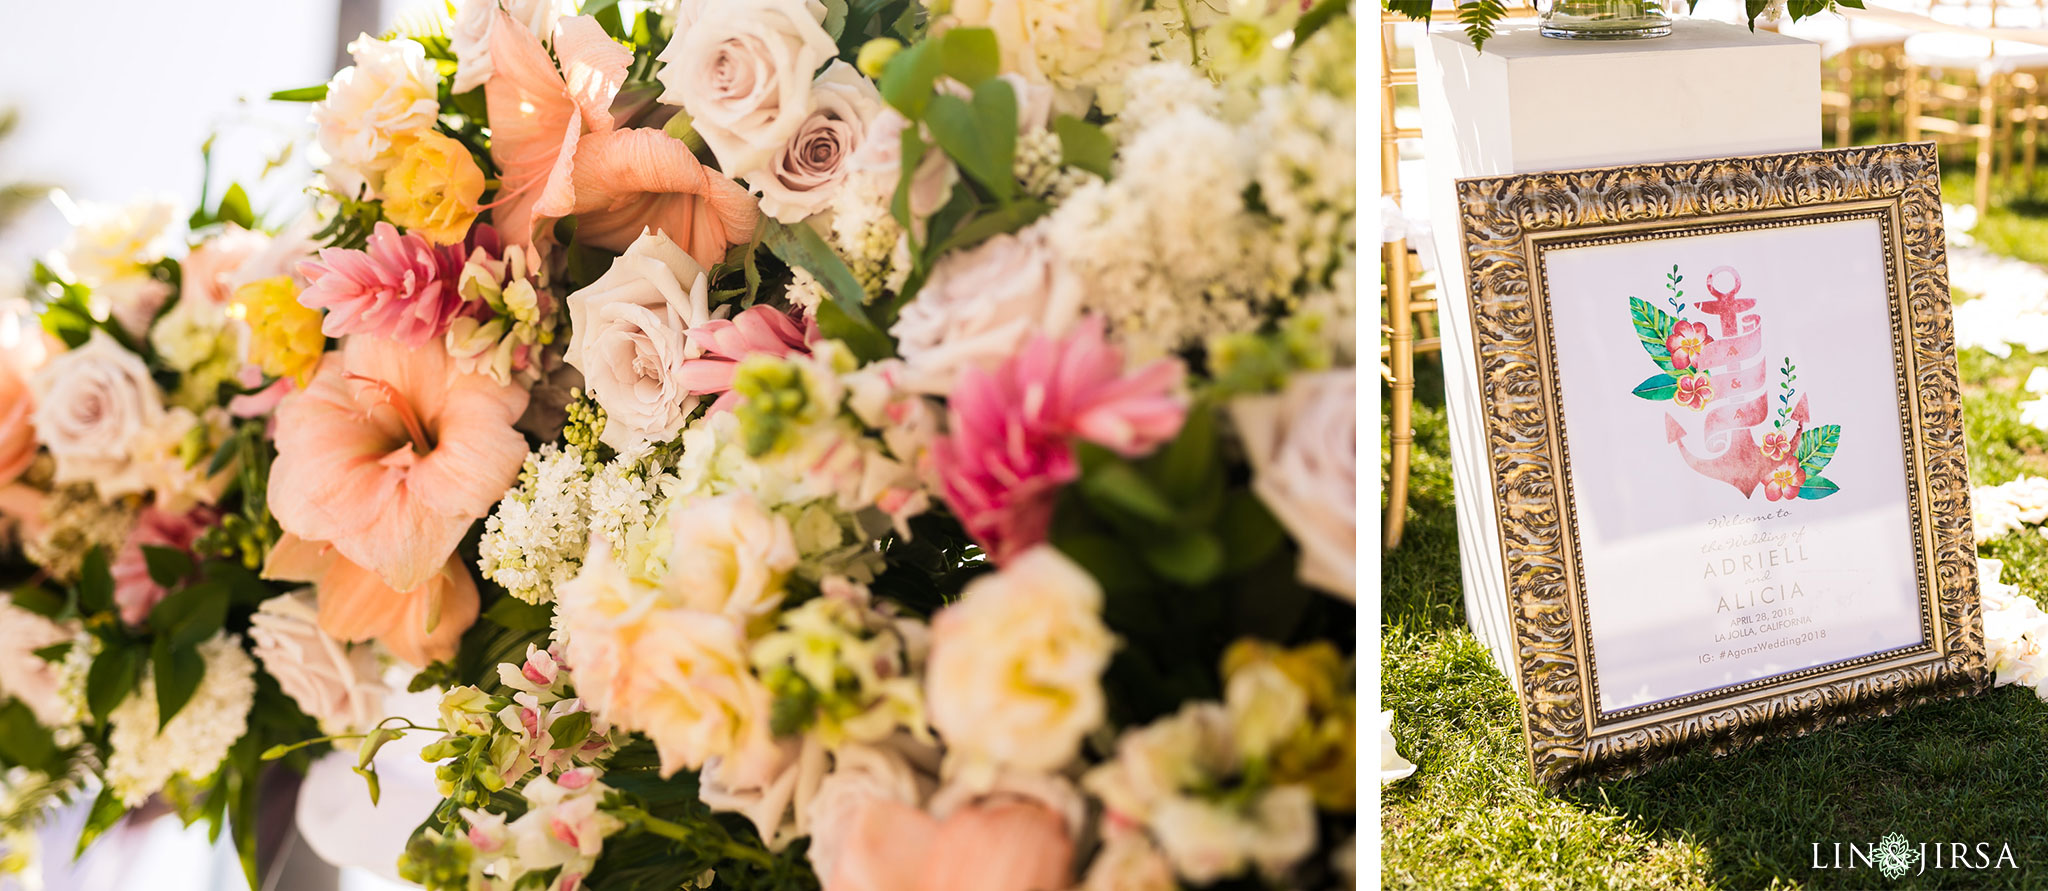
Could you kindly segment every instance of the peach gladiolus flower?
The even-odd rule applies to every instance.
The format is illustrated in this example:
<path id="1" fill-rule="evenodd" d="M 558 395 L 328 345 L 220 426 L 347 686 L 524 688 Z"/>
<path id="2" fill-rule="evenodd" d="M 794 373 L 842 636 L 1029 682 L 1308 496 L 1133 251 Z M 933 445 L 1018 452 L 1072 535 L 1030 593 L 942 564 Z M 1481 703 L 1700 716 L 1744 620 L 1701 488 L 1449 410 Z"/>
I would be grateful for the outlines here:
<path id="1" fill-rule="evenodd" d="M 330 544 L 341 557 L 374 574 L 393 591 L 414 592 L 440 572 L 473 522 L 484 516 L 515 480 L 526 453 L 526 439 L 511 426 L 527 406 L 528 393 L 483 375 L 462 373 L 442 349 L 413 350 L 383 338 L 356 336 L 325 358 L 307 389 L 287 395 L 277 411 L 277 455 L 268 486 L 268 502 L 282 529 L 300 538 Z"/>
<path id="2" fill-rule="evenodd" d="M 836 861 L 831 875 L 821 876 L 824 891 L 1054 891 L 1070 887 L 1074 847 L 1065 819 L 1041 802 L 1014 797 L 997 797 L 960 809 L 940 822 L 921 810 L 898 801 L 873 799 L 860 806 L 850 818 L 843 854 Z"/>
<path id="3" fill-rule="evenodd" d="M 391 588 L 380 577 L 340 555 L 329 545 L 307 541 L 287 532 L 273 548 L 262 572 L 265 578 L 314 584 L 317 598 L 317 625 L 329 636 L 345 642 L 381 641 L 398 659 L 418 667 L 455 656 L 462 633 L 474 623 L 480 608 L 476 586 L 461 558 L 453 554 L 421 584 L 404 592 Z"/>
<path id="4" fill-rule="evenodd" d="M 751 240 L 759 218 L 755 199 L 734 181 L 703 166 L 682 141 L 653 128 L 618 129 L 609 108 L 625 79 L 632 56 L 588 16 L 565 17 L 558 24 L 553 43 L 559 70 L 537 37 L 500 10 L 498 24 L 491 28 L 490 51 L 496 73 L 484 86 L 493 135 L 491 151 L 504 183 L 492 218 L 510 244 L 529 247 L 552 219 L 576 215 L 579 241 L 613 251 L 622 251 L 646 228 L 660 229 L 706 267 L 721 261 L 730 245 Z"/>

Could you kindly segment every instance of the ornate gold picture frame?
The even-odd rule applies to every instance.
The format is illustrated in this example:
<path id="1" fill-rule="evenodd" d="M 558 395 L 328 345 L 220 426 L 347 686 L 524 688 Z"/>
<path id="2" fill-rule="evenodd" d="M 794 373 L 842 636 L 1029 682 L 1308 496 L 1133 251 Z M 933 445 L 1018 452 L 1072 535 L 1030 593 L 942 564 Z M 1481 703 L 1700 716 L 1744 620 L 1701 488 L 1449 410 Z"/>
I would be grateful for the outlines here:
<path id="1" fill-rule="evenodd" d="M 1927 143 L 1460 180 L 1457 187 L 1479 393 L 1513 637 L 1509 644 L 1534 777 L 1551 786 L 1634 773 L 1685 749 L 1725 752 L 1765 737 L 1795 734 L 1986 687 L 1962 414 L 1946 269 L 1936 153 Z"/>

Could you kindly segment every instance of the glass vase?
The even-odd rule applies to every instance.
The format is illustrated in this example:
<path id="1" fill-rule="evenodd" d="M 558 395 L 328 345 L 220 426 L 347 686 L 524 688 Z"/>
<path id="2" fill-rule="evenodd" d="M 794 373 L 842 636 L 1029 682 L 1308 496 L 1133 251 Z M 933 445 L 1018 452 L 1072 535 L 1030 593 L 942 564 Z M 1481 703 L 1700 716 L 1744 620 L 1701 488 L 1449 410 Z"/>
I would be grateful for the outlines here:
<path id="1" fill-rule="evenodd" d="M 1541 18 L 1540 33 L 1547 37 L 1569 39 L 1639 39 L 1667 36 L 1671 30 L 1671 20 L 1660 3 L 1649 0 L 1555 0 Z"/>

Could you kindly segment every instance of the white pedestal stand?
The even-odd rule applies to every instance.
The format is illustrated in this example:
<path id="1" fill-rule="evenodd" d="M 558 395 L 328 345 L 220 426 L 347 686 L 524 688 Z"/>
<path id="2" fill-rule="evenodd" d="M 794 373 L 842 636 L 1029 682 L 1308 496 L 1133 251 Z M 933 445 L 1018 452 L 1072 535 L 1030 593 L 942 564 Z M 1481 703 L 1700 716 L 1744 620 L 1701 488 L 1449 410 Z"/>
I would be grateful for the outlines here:
<path id="1" fill-rule="evenodd" d="M 1428 165 L 1426 188 L 1441 281 L 1439 303 L 1465 603 L 1469 622 L 1505 674 L 1515 680 L 1516 666 L 1505 579 L 1495 515 L 1495 499 L 1480 410 L 1454 181 L 1468 177 L 1819 149 L 1821 145 L 1819 46 L 1793 38 L 1715 22 L 1680 21 L 1668 38 L 1624 41 L 1569 41 L 1539 37 L 1533 24 L 1502 29 L 1479 53 L 1460 29 L 1439 25 L 1419 48 L 1417 69 Z"/>

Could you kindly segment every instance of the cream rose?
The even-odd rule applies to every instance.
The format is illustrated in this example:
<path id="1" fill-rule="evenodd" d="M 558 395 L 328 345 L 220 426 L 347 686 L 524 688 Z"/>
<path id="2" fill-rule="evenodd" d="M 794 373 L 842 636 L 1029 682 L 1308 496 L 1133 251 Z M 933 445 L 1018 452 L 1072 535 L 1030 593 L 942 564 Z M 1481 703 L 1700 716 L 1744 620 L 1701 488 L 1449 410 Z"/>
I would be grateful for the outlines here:
<path id="1" fill-rule="evenodd" d="M 376 662 L 371 646 L 343 644 L 319 629 L 317 608 L 311 588 L 265 600 L 251 619 L 252 650 L 286 695 L 290 697 L 328 733 L 358 732 L 381 717 L 384 688 L 376 679 Z"/>
<path id="2" fill-rule="evenodd" d="M 311 119 L 317 128 L 318 144 L 334 162 L 364 176 L 382 171 L 396 160 L 391 148 L 403 137 L 431 127 L 437 116 L 439 75 L 419 42 L 410 39 L 380 40 L 364 34 L 347 46 L 356 64 L 342 69 L 329 83 L 326 97 L 314 106 Z"/>
<path id="3" fill-rule="evenodd" d="M 501 5 L 511 18 L 544 42 L 550 39 L 561 16 L 575 14 L 575 3 L 563 0 L 463 0 L 458 5 L 449 34 L 451 48 L 458 61 L 451 90 L 456 93 L 464 93 L 480 87 L 496 73 L 489 50 L 491 26 Z"/>
<path id="4" fill-rule="evenodd" d="M 951 392 L 960 373 L 971 368 L 993 370 L 1038 334 L 1054 338 L 1064 334 L 1078 316 L 1082 296 L 1080 284 L 1053 253 L 1039 225 L 1013 235 L 998 235 L 972 249 L 949 254 L 938 262 L 914 300 L 905 306 L 891 330 L 906 365 L 902 386 L 915 392 L 941 396 Z"/>
<path id="5" fill-rule="evenodd" d="M 828 753 L 814 735 L 805 735 L 801 740 L 791 739 L 779 743 L 772 770 L 757 776 L 739 776 L 722 756 L 708 759 L 699 775 L 699 799 L 712 810 L 738 813 L 753 823 L 762 840 L 777 850 L 800 834 L 807 808 L 819 787 L 827 766 Z"/>
<path id="6" fill-rule="evenodd" d="M 133 453 L 138 437 L 157 426 L 165 415 L 161 395 L 142 360 L 97 330 L 85 345 L 52 358 L 33 380 L 37 408 L 33 417 L 37 435 L 57 460 L 56 478 L 59 483 L 91 482 L 105 498 L 140 492 L 150 485 Z"/>
<path id="7" fill-rule="evenodd" d="M 876 87 L 851 66 L 835 59 L 812 85 L 813 108 L 788 142 L 773 153 L 767 167 L 744 174 L 743 179 L 762 195 L 761 211 L 784 223 L 797 223 L 826 209 L 843 187 L 852 169 L 849 159 L 858 151 L 871 123 L 884 106 Z"/>
<path id="8" fill-rule="evenodd" d="M 927 669 L 928 714 L 953 756 L 970 770 L 1006 766 L 1025 771 L 1052 772 L 1074 759 L 1083 737 L 1103 722 L 1105 703 L 1100 681 L 1116 642 L 1099 617 L 1103 595 L 1094 578 L 1051 547 L 1038 546 L 1017 557 L 1001 569 L 969 583 L 960 600 L 937 613 L 932 624 L 932 647 Z"/>
<path id="9" fill-rule="evenodd" d="M 124 205 L 104 205 L 83 201 L 66 214 L 75 227 L 58 251 L 59 265 L 79 282 L 91 287 L 94 309 L 104 311 L 131 335 L 142 336 L 170 293 L 169 285 L 153 277 L 147 267 L 163 259 L 173 242 L 172 227 L 178 217 L 174 203 L 164 199 L 152 199 Z"/>
<path id="10" fill-rule="evenodd" d="M 604 537 L 595 534 L 578 576 L 559 589 L 558 612 L 561 632 L 567 637 L 566 660 L 575 667 L 578 692 L 598 714 L 621 728 L 643 732 L 656 744 L 664 777 L 684 768 L 699 769 L 712 757 L 721 757 L 733 776 L 756 777 L 772 773 L 778 752 L 769 732 L 771 693 L 750 671 L 745 630 L 726 616 L 664 605 L 659 591 L 621 569 Z"/>
<path id="11" fill-rule="evenodd" d="M 664 65 L 655 75 L 665 89 L 659 101 L 682 106 L 726 172 L 763 169 L 778 150 L 787 144 L 812 111 L 812 74 L 837 53 L 836 45 L 820 24 L 826 9 L 816 0 L 760 0 L 747 3 L 705 3 L 693 7 L 695 14 L 682 20 L 660 58 Z"/>
<path id="12" fill-rule="evenodd" d="M 1127 68 L 1149 60 L 1149 36 L 1142 23 L 1128 21 L 1139 6 L 1132 0 L 954 0 L 944 26 L 987 27 L 995 32 L 1001 55 L 1000 70 L 1073 92 L 1110 83 Z"/>
<path id="13" fill-rule="evenodd" d="M 1352 600 L 1356 595 L 1356 485 L 1357 433 L 1355 368 L 1294 376 L 1279 395 L 1243 397 L 1232 402 L 1231 413 L 1254 470 L 1253 490 L 1302 548 L 1298 572 L 1302 582 Z"/>
<path id="14" fill-rule="evenodd" d="M 799 559 L 792 528 L 786 518 L 762 509 L 752 496 L 742 492 L 695 499 L 671 509 L 672 548 L 662 586 L 677 597 L 677 604 L 688 609 L 724 615 L 747 627 L 772 614 L 783 600 L 783 581 Z"/>
<path id="15" fill-rule="evenodd" d="M 619 450 L 650 441 L 664 441 L 675 436 L 698 401 L 677 382 L 684 361 L 701 353 L 685 336 L 686 329 L 709 321 L 707 280 L 703 268 L 664 234 L 650 232 L 642 234 L 598 280 L 567 297 L 572 333 L 564 359 L 582 373 L 588 390 L 608 416 L 601 440 Z"/>

